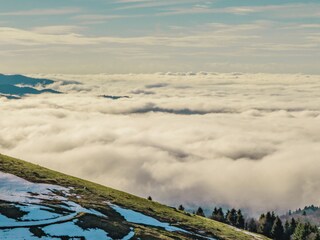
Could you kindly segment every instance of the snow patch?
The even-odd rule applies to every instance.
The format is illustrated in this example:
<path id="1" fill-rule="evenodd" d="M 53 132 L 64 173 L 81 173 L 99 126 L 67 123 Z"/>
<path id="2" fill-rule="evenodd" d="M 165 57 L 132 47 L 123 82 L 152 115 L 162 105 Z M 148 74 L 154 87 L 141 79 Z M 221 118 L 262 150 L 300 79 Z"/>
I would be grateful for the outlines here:
<path id="1" fill-rule="evenodd" d="M 75 224 L 75 221 L 71 221 L 64 223 L 60 224 L 56 224 L 45 227 L 42 230 L 46 233 L 52 236 L 60 236 L 79 237 L 83 237 L 86 239 L 112 240 L 112 238 L 108 237 L 106 232 L 102 230 L 98 229 L 94 229 L 84 230 Z"/>
<path id="2" fill-rule="evenodd" d="M 116 205 L 110 205 L 112 208 L 125 218 L 126 221 L 133 223 L 146 225 L 156 227 L 160 227 L 165 229 L 166 231 L 175 232 L 175 231 L 188 233 L 188 232 L 180 228 L 179 228 L 172 226 L 168 223 L 161 222 L 154 218 L 150 217 L 138 212 L 131 210 L 122 208 Z"/>
<path id="3" fill-rule="evenodd" d="M 141 224 L 149 226 L 164 228 L 166 231 L 173 232 L 180 232 L 184 233 L 203 238 L 211 240 L 216 240 L 216 239 L 208 237 L 193 233 L 177 227 L 171 226 L 169 223 L 161 222 L 154 218 L 150 217 L 138 212 L 131 210 L 122 208 L 118 206 L 113 204 L 109 204 L 112 208 L 125 218 L 125 220 L 132 223 Z"/>
<path id="4" fill-rule="evenodd" d="M 13 240 L 11 239 L 18 240 L 39 240 L 39 238 L 35 236 L 30 232 L 28 228 L 18 228 L 14 229 L 10 229 L 2 230 L 0 232 L 0 239 L 3 240 Z M 54 238 L 49 238 L 52 239 L 56 239 Z"/>
<path id="5" fill-rule="evenodd" d="M 69 191 L 69 189 L 64 187 L 54 185 L 46 184 L 33 183 L 21 178 L 11 174 L 0 172 L 0 199 L 6 201 L 24 203 L 39 203 L 43 200 L 66 200 L 66 198 L 53 193 L 56 192 L 60 192 L 64 193 Z"/>
<path id="6" fill-rule="evenodd" d="M 121 239 L 124 240 L 129 240 L 134 237 L 135 233 L 133 228 L 130 228 L 131 231 L 130 231 L 128 235 Z"/>

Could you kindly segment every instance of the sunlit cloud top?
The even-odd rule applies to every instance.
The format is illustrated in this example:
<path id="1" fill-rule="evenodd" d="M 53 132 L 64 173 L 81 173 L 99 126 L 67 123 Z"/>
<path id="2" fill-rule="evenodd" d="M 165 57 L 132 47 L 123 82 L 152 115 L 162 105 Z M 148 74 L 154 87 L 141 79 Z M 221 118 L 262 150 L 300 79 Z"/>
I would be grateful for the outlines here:
<path id="1" fill-rule="evenodd" d="M 101 0 L 86 1 L 82 0 L 59 1 L 48 1 L 36 0 L 22 1 L 16 0 L 6 1 L 2 0 L 0 14 L 0 45 L 1 67 L 0 72 L 13 73 L 124 73 L 132 72 L 137 73 L 192 71 L 235 72 L 308 73 L 319 73 L 320 53 L 320 2 L 315 0 L 308 1 L 286 0 L 279 1 L 271 0 L 254 1 L 250 0 L 239 1 L 205 0 Z"/>

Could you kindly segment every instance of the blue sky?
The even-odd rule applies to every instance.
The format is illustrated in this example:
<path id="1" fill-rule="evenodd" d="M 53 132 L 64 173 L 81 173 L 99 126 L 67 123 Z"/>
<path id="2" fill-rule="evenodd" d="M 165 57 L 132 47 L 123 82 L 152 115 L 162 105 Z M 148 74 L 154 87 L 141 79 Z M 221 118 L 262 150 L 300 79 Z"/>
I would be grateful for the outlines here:
<path id="1" fill-rule="evenodd" d="M 319 73 L 320 53 L 320 2 L 314 1 L 236 0 L 127 0 L 93 0 L 89 1 L 79 0 L 30 0 L 26 1 L 16 0 L 1 0 L 0 19 L 0 36 L 1 72 L 39 73 L 95 73 L 106 72 L 110 73 L 186 71 L 243 72 L 266 72 L 287 73 L 292 72 Z"/>

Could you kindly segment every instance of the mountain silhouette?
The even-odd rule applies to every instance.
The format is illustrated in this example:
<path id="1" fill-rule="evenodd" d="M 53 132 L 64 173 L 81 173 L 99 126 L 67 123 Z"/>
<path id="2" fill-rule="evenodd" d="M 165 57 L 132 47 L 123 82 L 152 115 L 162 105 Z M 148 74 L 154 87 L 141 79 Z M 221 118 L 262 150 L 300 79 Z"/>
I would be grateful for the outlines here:
<path id="1" fill-rule="evenodd" d="M 32 78 L 21 75 L 8 75 L 0 74 L 0 84 L 18 85 L 17 84 L 32 86 L 41 85 L 46 85 L 54 83 L 54 81 L 53 80 L 45 79 L 40 79 Z"/>
<path id="2" fill-rule="evenodd" d="M 43 87 L 50 84 L 54 83 L 54 81 L 53 80 L 45 79 L 40 79 L 32 78 L 21 75 L 8 75 L 0 74 L 0 96 L 4 96 L 8 99 L 18 99 L 23 96 L 29 94 L 33 94 L 52 93 L 56 94 L 61 92 L 59 92 L 51 89 L 45 89 L 39 90 L 32 87 L 34 87 L 40 85 Z"/>

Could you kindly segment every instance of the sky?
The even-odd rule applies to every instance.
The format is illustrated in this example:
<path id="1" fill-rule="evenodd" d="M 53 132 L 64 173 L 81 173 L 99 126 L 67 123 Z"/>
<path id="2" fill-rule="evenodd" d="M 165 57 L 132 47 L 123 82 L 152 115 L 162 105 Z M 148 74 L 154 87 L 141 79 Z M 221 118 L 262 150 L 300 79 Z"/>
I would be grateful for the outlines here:
<path id="1" fill-rule="evenodd" d="M 0 14 L 0 72 L 7 73 L 64 73 L 75 74 L 110 73 L 139 73 L 205 71 L 215 72 L 282 73 L 294 73 L 319 74 L 320 54 L 320 4 L 318 0 L 301 1 L 293 0 L 261 0 L 257 1 L 249 0 L 158 0 L 70 0 L 66 1 L 60 0 L 0 0 L 1 5 Z"/>
<path id="2" fill-rule="evenodd" d="M 320 178 L 319 174 L 320 162 L 320 80 L 319 75 L 293 74 L 270 74 L 212 73 L 203 73 L 129 74 L 113 75 L 107 74 L 72 75 L 56 74 L 33 74 L 34 77 L 44 77 L 57 81 L 48 87 L 65 94 L 44 94 L 25 97 L 19 100 L 10 100 L 0 97 L 0 153 L 16 157 L 62 172 L 96 182 L 144 197 L 151 196 L 156 201 L 178 207 L 181 204 L 195 208 L 199 206 L 212 210 L 216 206 L 241 208 L 246 213 L 256 215 L 268 211 L 276 211 L 280 213 L 311 205 L 320 205 Z M 101 95 L 128 96 L 116 100 L 101 97 Z"/>
<path id="3" fill-rule="evenodd" d="M 0 152 L 144 197 L 151 195 L 155 200 L 172 205 L 228 206 L 245 209 L 254 214 L 269 210 L 285 211 L 313 204 L 319 205 L 320 178 L 318 173 L 320 149 L 320 101 L 320 5 L 320 1 L 268 0 L 251 1 L 213 0 L 47 0 L 0 0 L 0 73 L 19 73 L 56 80 L 49 88 L 65 93 L 57 95 L 46 94 L 14 100 L 0 98 Z M 129 96 L 115 100 L 100 97 L 102 95 Z"/>

